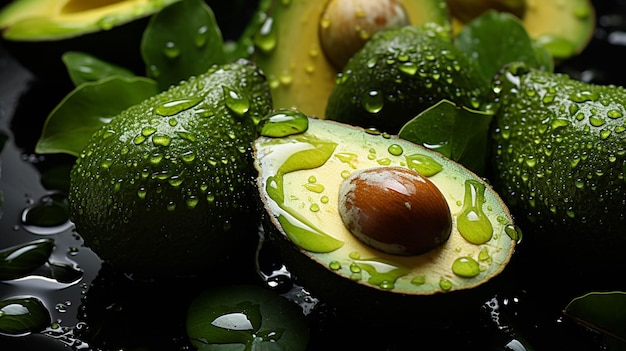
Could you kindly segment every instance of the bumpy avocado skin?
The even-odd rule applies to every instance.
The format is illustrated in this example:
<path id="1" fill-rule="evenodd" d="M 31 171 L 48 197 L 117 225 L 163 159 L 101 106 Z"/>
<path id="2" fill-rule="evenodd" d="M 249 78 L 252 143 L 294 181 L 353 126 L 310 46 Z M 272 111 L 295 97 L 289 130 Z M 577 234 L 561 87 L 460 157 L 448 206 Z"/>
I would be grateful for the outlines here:
<path id="1" fill-rule="evenodd" d="M 585 258 L 584 263 L 591 266 L 618 261 L 626 241 L 624 226 L 626 222 L 626 152 L 626 106 L 626 89 L 614 86 L 597 86 L 574 80 L 565 75 L 550 73 L 528 68 L 520 64 L 513 64 L 503 70 L 494 83 L 494 91 L 500 108 L 496 115 L 493 130 L 494 185 L 528 234 L 529 240 L 535 238 L 539 246 L 550 247 L 550 253 Z"/>
<path id="2" fill-rule="evenodd" d="M 93 251 L 120 270 L 141 275 L 173 275 L 205 269 L 208 263 L 222 260 L 255 237 L 255 206 L 253 169 L 249 162 L 249 144 L 256 136 L 256 121 L 271 109 L 271 97 L 265 77 L 251 61 L 241 60 L 231 64 L 213 67 L 205 74 L 192 78 L 124 111 L 92 136 L 72 168 L 69 194 L 70 214 L 78 232 Z M 163 109 L 166 104 L 188 104 L 179 111 Z"/>
<path id="3" fill-rule="evenodd" d="M 459 105 L 472 109 L 484 109 L 487 98 L 488 83 L 480 76 L 474 62 L 470 60 L 453 46 L 449 27 L 430 23 L 423 25 L 414 25 L 380 32 L 373 36 L 359 52 L 352 57 L 338 77 L 336 85 L 329 98 L 324 118 L 368 128 L 374 128 L 391 133 L 397 133 L 404 124 L 424 110 L 443 99 L 447 99 Z"/>

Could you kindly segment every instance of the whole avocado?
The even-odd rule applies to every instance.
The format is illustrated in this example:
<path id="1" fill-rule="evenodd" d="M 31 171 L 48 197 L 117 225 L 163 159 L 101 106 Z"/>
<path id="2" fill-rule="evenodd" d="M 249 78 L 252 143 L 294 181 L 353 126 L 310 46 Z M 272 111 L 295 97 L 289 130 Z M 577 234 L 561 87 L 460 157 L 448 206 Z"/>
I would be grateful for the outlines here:
<path id="1" fill-rule="evenodd" d="M 475 63 L 453 45 L 449 27 L 431 23 L 420 25 L 412 25 L 385 30 L 377 33 L 351 58 L 337 78 L 337 83 L 330 95 L 324 118 L 368 128 L 376 128 L 384 132 L 397 133 L 404 124 L 425 110 L 443 99 L 447 99 L 461 106 L 476 110 L 485 110 L 489 83 L 479 73 Z"/>
<path id="2" fill-rule="evenodd" d="M 626 221 L 626 105 L 626 91 L 623 87 L 594 85 L 575 80 L 566 75 L 542 71 L 514 63 L 502 70 L 495 80 L 493 87 L 496 101 L 500 107 L 496 114 L 492 133 L 495 187 L 520 220 L 525 220 L 526 232 L 537 232 L 537 240 L 542 247 L 557 248 L 550 253 L 585 258 L 586 264 L 615 263 L 620 260 L 621 250 L 626 244 L 624 225 Z"/>
<path id="3" fill-rule="evenodd" d="M 229 254 L 243 249 L 244 244 L 256 238 L 255 209 L 253 169 L 249 161 L 250 144 L 257 134 L 257 121 L 272 108 L 269 87 L 264 76 L 252 62 L 243 59 L 233 63 L 213 67 L 203 75 L 191 78 L 124 111 L 94 134 L 77 159 L 70 176 L 69 202 L 71 219 L 86 243 L 101 258 L 122 271 L 148 276 L 176 275 L 205 269 L 209 264 L 225 260 Z"/>

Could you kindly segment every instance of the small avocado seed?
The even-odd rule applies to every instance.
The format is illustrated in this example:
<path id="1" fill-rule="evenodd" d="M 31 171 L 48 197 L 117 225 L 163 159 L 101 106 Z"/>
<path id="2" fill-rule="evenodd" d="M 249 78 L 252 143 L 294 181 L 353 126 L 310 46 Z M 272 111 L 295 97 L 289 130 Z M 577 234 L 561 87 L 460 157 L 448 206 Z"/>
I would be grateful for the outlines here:
<path id="1" fill-rule="evenodd" d="M 342 182 L 339 192 L 339 212 L 344 224 L 351 233 L 366 244 L 387 253 L 398 255 L 417 255 L 428 251 L 442 244 L 449 238 L 452 227 L 452 220 L 449 207 L 443 195 L 433 182 L 414 171 L 401 167 L 375 167 L 355 172 Z"/>
<path id="2" fill-rule="evenodd" d="M 373 34 L 383 29 L 402 26 L 410 23 L 406 10 L 398 0 L 330 0 L 320 18 L 319 33 L 320 42 L 327 59 L 334 65 L 336 69 L 341 70 L 347 62 L 365 43 Z"/>

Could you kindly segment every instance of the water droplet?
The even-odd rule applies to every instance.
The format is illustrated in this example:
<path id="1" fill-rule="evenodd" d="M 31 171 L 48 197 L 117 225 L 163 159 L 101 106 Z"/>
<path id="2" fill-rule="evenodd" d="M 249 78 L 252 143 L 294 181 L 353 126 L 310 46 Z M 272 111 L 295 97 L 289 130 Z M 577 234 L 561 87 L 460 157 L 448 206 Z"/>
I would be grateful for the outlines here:
<path id="1" fill-rule="evenodd" d="M 377 113 L 381 111 L 384 105 L 384 100 L 382 95 L 379 91 L 373 90 L 367 93 L 363 96 L 361 104 L 364 109 L 368 112 L 373 114 Z"/>
<path id="2" fill-rule="evenodd" d="M 231 111 L 239 116 L 242 116 L 247 113 L 250 107 L 250 101 L 245 97 L 240 94 L 234 90 L 224 86 L 223 90 L 225 98 L 225 104 Z"/>
<path id="3" fill-rule="evenodd" d="M 193 151 L 186 151 L 181 154 L 181 159 L 186 163 L 192 163 L 195 159 L 195 155 Z"/>
<path id="4" fill-rule="evenodd" d="M 319 184 L 314 184 L 308 183 L 310 184 L 305 184 L 304 187 L 308 190 L 317 193 L 321 193 L 323 192 L 325 188 L 323 185 Z"/>
<path id="5" fill-rule="evenodd" d="M 359 260 L 355 262 L 365 271 L 371 276 L 368 279 L 368 283 L 379 287 L 386 290 L 390 290 L 394 288 L 395 283 L 397 279 L 409 273 L 410 269 L 389 261 L 381 259 L 369 259 L 365 260 Z"/>
<path id="6" fill-rule="evenodd" d="M 557 129 L 559 128 L 568 126 L 570 122 L 566 119 L 560 118 L 556 118 L 551 121 L 551 125 L 553 129 Z"/>
<path id="7" fill-rule="evenodd" d="M 177 58 L 180 54 L 181 53 L 180 49 L 175 45 L 177 44 L 171 41 L 169 41 L 165 43 L 165 46 L 163 50 L 163 54 L 167 57 L 171 59 Z"/>
<path id="8" fill-rule="evenodd" d="M 260 134 L 267 137 L 282 137 L 290 135 L 304 133 L 308 128 L 308 117 L 304 114 L 295 110 L 291 110 L 281 109 L 264 117 L 260 122 L 259 126 L 260 128 Z"/>
<path id="9" fill-rule="evenodd" d="M 597 127 L 604 125 L 606 123 L 605 120 L 596 116 L 592 116 L 590 117 L 589 118 L 589 122 L 592 126 Z"/>
<path id="10" fill-rule="evenodd" d="M 486 188 L 484 184 L 476 180 L 465 180 L 465 192 L 462 213 L 457 216 L 457 227 L 461 235 L 469 242 L 477 245 L 485 243 L 490 240 L 493 234 L 493 227 L 489 219 L 483 212 L 482 207 L 485 200 L 484 195 Z"/>
<path id="11" fill-rule="evenodd" d="M 350 166 L 351 168 L 356 169 L 357 167 L 358 159 L 358 155 L 353 153 L 336 153 L 334 156 L 342 162 Z"/>
<path id="12" fill-rule="evenodd" d="M 396 156 L 400 156 L 403 152 L 404 151 L 402 147 L 400 145 L 396 144 L 393 144 L 388 147 L 388 152 L 392 155 Z"/>
<path id="13" fill-rule="evenodd" d="M 418 68 L 416 64 L 412 62 L 405 62 L 400 64 L 399 63 L 398 67 L 400 71 L 412 76 L 416 73 Z"/>
<path id="14" fill-rule="evenodd" d="M 623 117 L 623 113 L 621 111 L 616 109 L 612 109 L 607 112 L 607 116 L 610 118 L 614 119 L 618 118 Z"/>
<path id="15" fill-rule="evenodd" d="M 159 164 L 162 160 L 164 156 L 160 153 L 154 153 L 149 157 L 149 161 L 150 163 L 155 165 Z"/>
<path id="16" fill-rule="evenodd" d="M 443 170 L 443 166 L 429 156 L 421 154 L 412 154 L 405 157 L 407 163 L 407 167 L 415 171 L 424 176 L 429 177 L 434 175 L 438 173 Z"/>
<path id="17" fill-rule="evenodd" d="M 272 51 L 276 47 L 278 39 L 276 29 L 274 25 L 272 17 L 268 17 L 264 22 L 260 29 L 256 33 L 253 40 L 255 46 L 263 52 L 268 53 Z"/>
<path id="18" fill-rule="evenodd" d="M 208 36 L 207 34 L 208 30 L 208 26 L 204 25 L 204 26 L 199 27 L 194 38 L 194 42 L 196 46 L 196 47 L 200 48 L 206 45 L 207 40 Z"/>
<path id="19" fill-rule="evenodd" d="M 599 94 L 597 92 L 585 91 L 577 91 L 577 92 L 570 95 L 569 98 L 571 101 L 579 103 L 590 101 L 595 101 L 599 98 Z"/>
<path id="20" fill-rule="evenodd" d="M 152 141 L 155 146 L 169 146 L 171 142 L 171 138 L 169 136 L 163 135 L 155 135 L 152 137 Z"/>
<path id="21" fill-rule="evenodd" d="M 199 202 L 199 198 L 195 196 L 190 196 L 186 201 L 187 207 L 191 209 L 195 208 Z"/>
<path id="22" fill-rule="evenodd" d="M 461 277 L 469 278 L 477 276 L 480 272 L 480 266 L 477 261 L 470 257 L 458 257 L 453 263 L 451 268 L 453 273 Z"/>
<path id="23" fill-rule="evenodd" d="M 426 283 L 426 279 L 425 275 L 420 275 L 413 277 L 411 280 L 411 284 L 418 286 L 422 285 Z"/>
<path id="24" fill-rule="evenodd" d="M 52 193 L 42 197 L 37 201 L 33 203 L 22 212 L 21 217 L 21 222 L 24 228 L 31 233 L 41 235 L 48 235 L 57 234 L 71 228 L 72 224 L 69 220 L 68 202 L 66 196 L 60 193 Z"/>
<path id="25" fill-rule="evenodd" d="M 167 205 L 166 206 L 167 211 L 171 211 L 169 212 L 175 211 L 176 207 L 176 203 L 172 201 L 169 201 Z"/>
<path id="26" fill-rule="evenodd" d="M 135 145 L 139 145 L 143 143 L 147 139 L 144 135 L 140 134 L 133 139 L 133 142 Z"/>
<path id="27" fill-rule="evenodd" d="M 97 26 L 103 30 L 109 30 L 119 23 L 119 19 L 115 16 L 113 15 L 109 15 L 101 18 L 97 21 Z"/>
<path id="28" fill-rule="evenodd" d="M 442 277 L 439 282 L 439 286 L 442 290 L 447 291 L 448 291 L 453 287 L 453 283 L 449 280 Z"/>
<path id="29" fill-rule="evenodd" d="M 154 110 L 155 113 L 165 117 L 174 115 L 182 111 L 189 109 L 198 104 L 204 99 L 200 98 L 189 98 L 187 99 L 180 99 L 169 101 L 155 107 Z"/>
<path id="30" fill-rule="evenodd" d="M 377 159 L 377 163 L 382 166 L 387 166 L 391 164 L 391 160 L 388 158 Z"/>

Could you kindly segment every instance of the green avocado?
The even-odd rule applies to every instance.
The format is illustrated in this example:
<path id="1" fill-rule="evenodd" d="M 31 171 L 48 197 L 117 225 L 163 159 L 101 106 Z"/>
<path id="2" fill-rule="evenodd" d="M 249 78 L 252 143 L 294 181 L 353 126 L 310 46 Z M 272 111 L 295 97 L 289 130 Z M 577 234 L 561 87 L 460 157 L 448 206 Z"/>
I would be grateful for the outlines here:
<path id="1" fill-rule="evenodd" d="M 266 211 L 263 222 L 268 243 L 277 246 L 287 265 L 300 283 L 314 294 L 337 306 L 374 316 L 418 316 L 426 323 L 456 316 L 484 298 L 484 294 L 508 264 L 519 237 L 518 229 L 501 199 L 483 180 L 460 165 L 432 151 L 394 136 L 328 120 L 309 118 L 298 129 L 300 133 L 292 132 L 293 128 L 267 128 L 268 131 L 282 130 L 286 133 L 265 133 L 253 143 L 255 166 L 258 172 L 257 184 L 261 202 Z M 281 117 L 275 124 L 287 123 L 293 126 L 293 121 Z"/>
<path id="2" fill-rule="evenodd" d="M 247 247 L 245 243 L 255 242 L 257 231 L 255 221 L 254 170 L 249 161 L 250 144 L 257 136 L 257 122 L 272 107 L 268 84 L 258 67 L 249 61 L 241 59 L 233 63 L 213 67 L 203 74 L 189 79 L 124 111 L 94 134 L 77 159 L 70 173 L 69 206 L 71 219 L 88 247 L 118 270 L 144 276 L 160 276 L 184 274 L 206 269 L 208 264 L 225 261 L 228 255 Z"/>
<path id="3" fill-rule="evenodd" d="M 524 230 L 533 233 L 539 245 L 548 249 L 551 256 L 567 257 L 568 266 L 575 262 L 590 267 L 624 267 L 620 262 L 626 242 L 624 227 L 626 220 L 626 91 L 623 87 L 594 85 L 575 80 L 566 75 L 546 72 L 530 68 L 520 64 L 511 64 L 501 72 L 495 81 L 493 89 L 500 107 L 495 117 L 492 136 L 494 167 L 494 185 L 520 222 L 525 219 Z"/>
<path id="4" fill-rule="evenodd" d="M 393 134 L 397 133 L 403 125 L 423 111 L 444 99 L 448 99 L 458 105 L 475 110 L 485 110 L 489 84 L 480 74 L 475 62 L 453 45 L 449 27 L 430 23 L 422 25 L 411 25 L 379 32 L 355 55 L 351 59 L 337 78 L 337 83 L 329 97 L 324 118 L 369 128 L 375 128 Z"/>
<path id="5" fill-rule="evenodd" d="M 474 18 L 491 9 L 511 13 L 519 17 L 530 36 L 535 39 L 549 51 L 556 60 L 563 60 L 569 58 L 579 53 L 585 48 L 592 37 L 595 27 L 595 10 L 590 0 L 570 0 L 566 1 L 554 0 L 535 1 L 531 0 L 446 0 L 452 17 L 452 22 L 456 32 Z"/>
<path id="6" fill-rule="evenodd" d="M 15 0 L 0 10 L 0 29 L 2 33 L 2 44 L 26 67 L 43 76 L 52 76 L 64 71 L 60 57 L 65 50 L 84 51 L 103 59 L 142 72 L 143 66 L 138 50 L 141 37 L 151 15 L 179 0 L 163 0 L 159 1 L 143 0 L 105 0 L 91 1 L 69 0 Z"/>
<path id="7" fill-rule="evenodd" d="M 328 47 L 346 49 L 340 56 L 349 56 L 363 44 L 376 31 L 389 26 L 395 26 L 399 23 L 420 23 L 433 22 L 446 25 L 449 20 L 445 0 L 423 0 L 385 1 L 369 2 L 376 6 L 365 7 L 368 1 L 345 1 L 341 4 L 356 6 L 341 12 L 346 20 L 337 20 L 329 15 L 327 9 L 333 5 L 342 1 L 330 0 L 266 0 L 262 5 L 265 9 L 267 19 L 255 39 L 255 60 L 267 75 L 271 86 L 275 108 L 296 108 L 306 114 L 323 118 L 328 97 L 335 84 L 335 78 L 341 67 L 335 66 L 328 56 L 321 38 L 340 30 L 345 29 L 347 40 L 340 36 Z M 393 11 L 400 19 L 388 14 Z"/>

